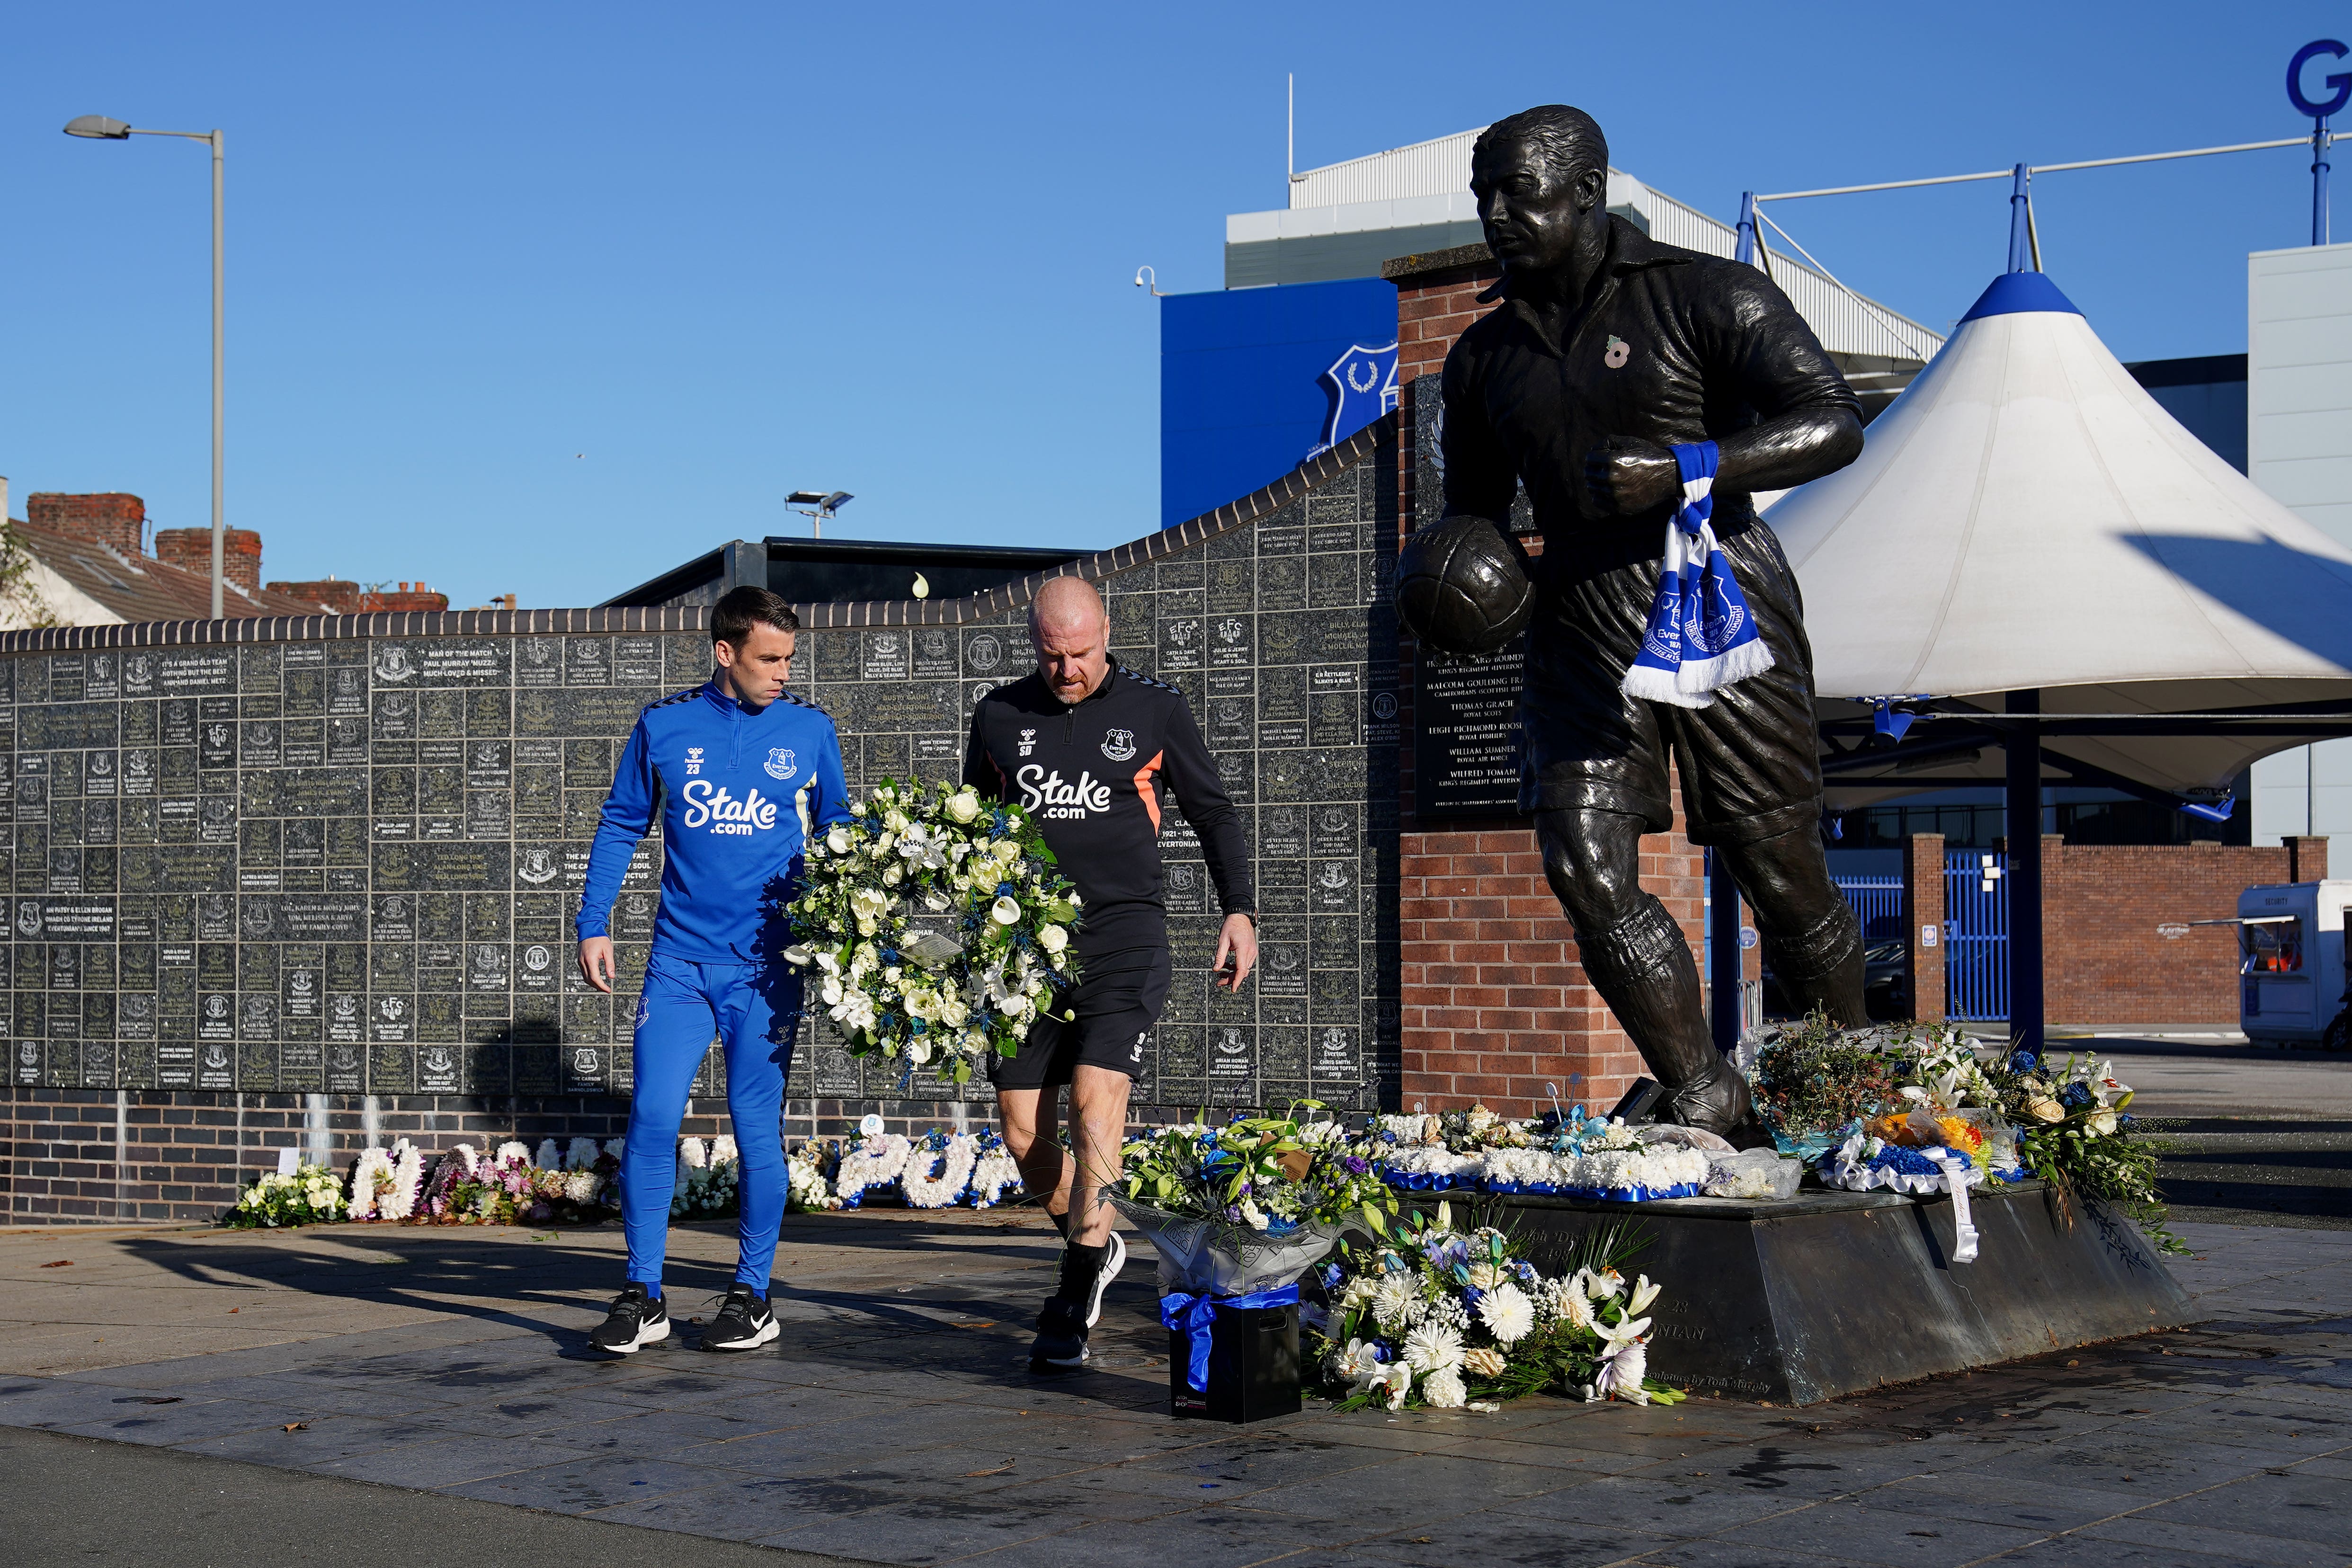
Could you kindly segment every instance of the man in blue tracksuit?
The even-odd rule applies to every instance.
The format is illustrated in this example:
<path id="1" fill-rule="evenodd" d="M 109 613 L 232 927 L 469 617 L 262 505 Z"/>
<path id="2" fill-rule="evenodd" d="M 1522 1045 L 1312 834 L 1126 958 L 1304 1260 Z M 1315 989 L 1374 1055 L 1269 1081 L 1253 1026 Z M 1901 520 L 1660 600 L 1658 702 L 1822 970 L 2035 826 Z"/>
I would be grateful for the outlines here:
<path id="1" fill-rule="evenodd" d="M 598 991 L 614 989 L 609 913 L 636 846 L 658 815 L 665 852 L 659 910 L 635 1029 L 635 1088 L 621 1176 L 628 1258 L 626 1285 L 591 1344 L 625 1354 L 670 1334 L 661 1282 L 681 1120 L 693 1077 L 715 1033 L 724 1048 L 730 1114 L 740 1152 L 740 1256 L 734 1284 L 700 1342 L 705 1350 L 748 1350 L 778 1338 L 768 1284 L 788 1190 L 780 1116 L 802 991 L 797 974 L 781 960 L 786 888 L 799 874 L 807 833 L 849 817 L 838 737 L 828 715 L 786 691 L 798 624 L 793 609 L 774 593 L 747 585 L 723 595 L 711 616 L 716 669 L 709 682 L 645 708 L 624 750 L 592 849 L 577 924 L 581 973 Z"/>

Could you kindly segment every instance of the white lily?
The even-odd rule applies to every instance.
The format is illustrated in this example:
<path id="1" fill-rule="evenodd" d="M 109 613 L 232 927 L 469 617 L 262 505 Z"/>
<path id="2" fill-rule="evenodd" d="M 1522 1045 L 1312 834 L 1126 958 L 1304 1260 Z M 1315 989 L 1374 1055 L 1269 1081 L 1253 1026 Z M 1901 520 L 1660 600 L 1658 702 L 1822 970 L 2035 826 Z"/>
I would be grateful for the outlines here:
<path id="1" fill-rule="evenodd" d="M 1636 1286 L 1628 1300 L 1626 1310 L 1629 1315 L 1639 1314 L 1646 1310 L 1661 1291 L 1662 1287 L 1648 1280 L 1646 1275 L 1638 1276 Z"/>

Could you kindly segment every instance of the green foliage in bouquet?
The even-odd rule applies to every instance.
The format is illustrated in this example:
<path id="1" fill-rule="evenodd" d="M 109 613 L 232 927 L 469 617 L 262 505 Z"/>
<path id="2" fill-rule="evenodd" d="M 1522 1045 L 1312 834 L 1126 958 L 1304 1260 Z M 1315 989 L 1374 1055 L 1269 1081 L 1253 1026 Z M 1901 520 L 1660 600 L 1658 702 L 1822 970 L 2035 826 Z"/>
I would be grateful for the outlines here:
<path id="1" fill-rule="evenodd" d="M 1851 1040 L 1817 1012 L 1797 1028 L 1785 1029 L 1765 1042 L 1757 1058 L 1750 1088 L 1758 1111 L 1780 1138 L 1785 1152 L 1827 1142 L 1849 1124 L 1876 1115 L 1899 1098 L 1900 1065 L 1870 1044 Z"/>
<path id="2" fill-rule="evenodd" d="M 1344 1249 L 1321 1277 L 1332 1305 L 1317 1343 L 1322 1375 L 1341 1411 L 1372 1406 L 1493 1409 L 1501 1401 L 1551 1390 L 1597 1400 L 1674 1404 L 1686 1396 L 1646 1374 L 1647 1313 L 1661 1289 L 1643 1276 L 1629 1288 L 1618 1268 L 1640 1250 L 1640 1242 L 1616 1226 L 1588 1234 L 1566 1260 L 1567 1273 L 1548 1278 L 1527 1258 L 1517 1239 L 1489 1224 L 1457 1229 L 1452 1205 L 1441 1202 L 1433 1215 L 1412 1214 L 1374 1247 Z"/>
<path id="3" fill-rule="evenodd" d="M 852 820 L 814 835 L 806 847 L 803 879 L 785 907 L 793 938 L 783 958 L 813 973 L 817 997 L 854 1053 L 905 1058 L 911 1068 L 939 1062 L 940 1072 L 963 1084 L 991 1052 L 1013 1057 L 1034 1021 L 1079 973 L 1071 931 L 1082 903 L 1028 813 L 1019 805 L 985 801 L 967 786 L 885 781 L 857 805 Z"/>
<path id="4" fill-rule="evenodd" d="M 2168 1211 L 2158 1192 L 2158 1180 L 2166 1142 L 2137 1131 L 2136 1121 L 2125 1112 L 2135 1093 L 2112 1077 L 2111 1063 L 2069 1056 L 2063 1067 L 2054 1068 L 2048 1059 L 2021 1051 L 1985 1069 L 2016 1127 L 2019 1156 L 2024 1166 L 2056 1187 L 2107 1203 L 2129 1215 L 2162 1252 L 2185 1256 L 2189 1248 L 2168 1228 Z"/>
<path id="5" fill-rule="evenodd" d="M 348 1200 L 341 1175 L 325 1167 L 303 1161 L 292 1175 L 271 1173 L 260 1176 L 241 1191 L 237 1203 L 220 1222 L 234 1227 L 278 1228 L 339 1220 L 347 1215 Z"/>
<path id="6" fill-rule="evenodd" d="M 1384 1233 L 1387 1215 L 1396 1213 L 1396 1197 L 1368 1159 L 1351 1149 L 1338 1121 L 1300 1121 L 1297 1111 L 1324 1110 L 1320 1102 L 1301 1100 L 1283 1116 L 1237 1117 L 1215 1129 L 1200 1122 L 1161 1128 L 1124 1144 L 1118 1195 L 1180 1218 L 1211 1220 L 1278 1237 L 1307 1226 L 1361 1224 L 1377 1235 Z"/>

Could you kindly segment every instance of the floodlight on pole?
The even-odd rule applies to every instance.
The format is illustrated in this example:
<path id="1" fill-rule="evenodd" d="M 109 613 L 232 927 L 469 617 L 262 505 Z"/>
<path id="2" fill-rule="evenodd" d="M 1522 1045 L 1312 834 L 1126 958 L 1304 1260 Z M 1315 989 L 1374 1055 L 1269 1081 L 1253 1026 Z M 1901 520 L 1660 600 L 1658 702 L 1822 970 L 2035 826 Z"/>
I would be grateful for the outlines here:
<path id="1" fill-rule="evenodd" d="M 224 510 L 225 351 L 224 137 L 220 130 L 200 132 L 148 130 L 100 115 L 83 115 L 68 122 L 63 132 L 78 138 L 124 141 L 135 134 L 168 136 L 204 142 L 210 145 L 212 167 L 213 352 L 212 361 L 211 616 L 215 620 L 225 617 L 225 513 Z"/>
<path id="2" fill-rule="evenodd" d="M 845 491 L 818 492 L 800 489 L 787 496 L 787 503 L 813 520 L 813 535 L 821 538 L 823 522 L 835 515 L 840 506 L 853 500 L 855 496 Z"/>

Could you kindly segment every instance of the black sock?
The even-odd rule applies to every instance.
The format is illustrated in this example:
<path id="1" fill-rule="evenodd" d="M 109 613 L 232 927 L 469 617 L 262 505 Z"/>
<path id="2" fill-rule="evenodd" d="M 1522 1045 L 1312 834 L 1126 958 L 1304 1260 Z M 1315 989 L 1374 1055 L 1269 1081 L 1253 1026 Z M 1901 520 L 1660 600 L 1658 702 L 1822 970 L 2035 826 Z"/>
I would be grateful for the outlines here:
<path id="1" fill-rule="evenodd" d="M 1048 1211 L 1048 1216 L 1060 1235 L 1066 1240 L 1070 1232 L 1070 1216 L 1066 1212 L 1055 1213 Z"/>
<path id="2" fill-rule="evenodd" d="M 1107 1260 L 1108 1244 L 1089 1247 L 1073 1242 L 1066 1247 L 1062 1258 L 1058 1296 L 1072 1301 L 1083 1301 L 1088 1299 Z"/>

